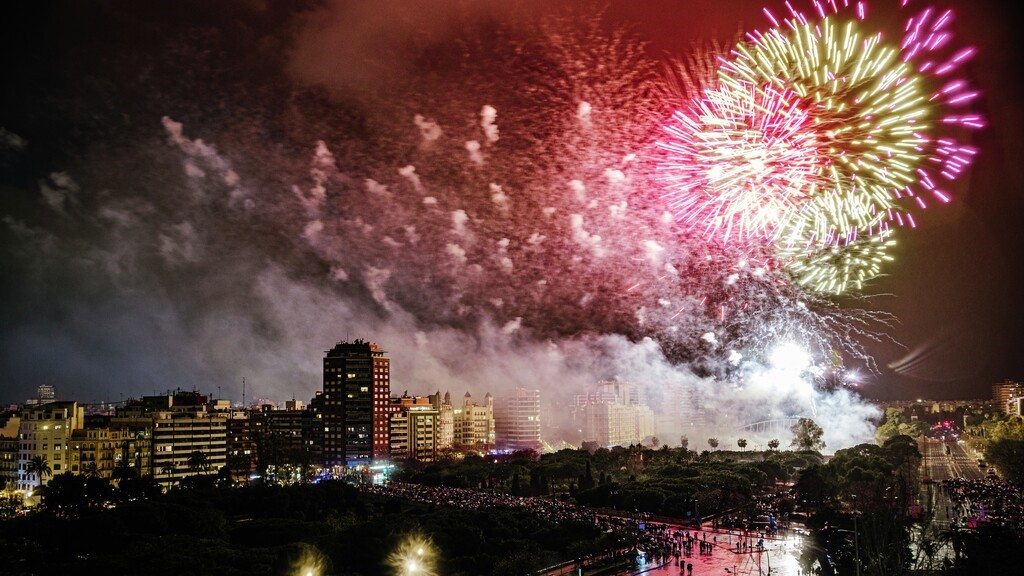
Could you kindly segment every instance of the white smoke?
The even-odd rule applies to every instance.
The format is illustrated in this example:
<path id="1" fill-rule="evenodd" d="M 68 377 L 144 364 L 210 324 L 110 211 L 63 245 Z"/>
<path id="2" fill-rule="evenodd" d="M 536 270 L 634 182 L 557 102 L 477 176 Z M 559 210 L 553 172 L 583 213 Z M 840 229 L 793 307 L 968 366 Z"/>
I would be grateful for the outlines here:
<path id="1" fill-rule="evenodd" d="M 414 123 L 420 130 L 423 139 L 426 144 L 437 140 L 443 135 L 443 131 L 440 126 L 435 121 L 429 120 L 417 113 L 414 117 Z"/>
<path id="2" fill-rule="evenodd" d="M 489 144 L 497 142 L 499 138 L 499 130 L 495 123 L 497 113 L 496 109 L 489 105 L 485 105 L 480 112 L 481 120 L 480 124 L 483 130 L 486 139 Z"/>

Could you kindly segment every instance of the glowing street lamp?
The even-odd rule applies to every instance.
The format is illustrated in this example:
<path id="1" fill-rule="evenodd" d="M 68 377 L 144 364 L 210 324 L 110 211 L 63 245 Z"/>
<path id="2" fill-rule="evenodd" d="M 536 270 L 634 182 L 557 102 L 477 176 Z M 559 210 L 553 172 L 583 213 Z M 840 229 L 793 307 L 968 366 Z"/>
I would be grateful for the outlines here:
<path id="1" fill-rule="evenodd" d="M 434 567 L 436 551 L 429 540 L 421 536 L 409 536 L 389 557 L 389 564 L 393 567 L 395 576 L 431 576 L 435 575 Z"/>

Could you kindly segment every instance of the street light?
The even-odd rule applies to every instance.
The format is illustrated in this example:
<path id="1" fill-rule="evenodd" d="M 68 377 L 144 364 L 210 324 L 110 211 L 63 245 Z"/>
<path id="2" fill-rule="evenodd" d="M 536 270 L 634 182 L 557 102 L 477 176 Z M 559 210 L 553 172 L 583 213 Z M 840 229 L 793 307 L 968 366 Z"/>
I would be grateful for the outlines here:
<path id="1" fill-rule="evenodd" d="M 393 567 L 394 573 L 398 576 L 430 576 L 435 575 L 436 551 L 429 539 L 419 536 L 409 536 L 388 556 L 388 563 Z"/>
<path id="2" fill-rule="evenodd" d="M 854 524 L 854 530 L 852 530 L 854 535 L 855 547 L 855 562 L 856 576 L 860 576 L 859 544 L 857 524 L 857 516 L 855 515 L 853 516 Z M 850 530 L 840 529 L 836 528 L 836 532 L 844 532 L 848 533 L 851 532 Z"/>

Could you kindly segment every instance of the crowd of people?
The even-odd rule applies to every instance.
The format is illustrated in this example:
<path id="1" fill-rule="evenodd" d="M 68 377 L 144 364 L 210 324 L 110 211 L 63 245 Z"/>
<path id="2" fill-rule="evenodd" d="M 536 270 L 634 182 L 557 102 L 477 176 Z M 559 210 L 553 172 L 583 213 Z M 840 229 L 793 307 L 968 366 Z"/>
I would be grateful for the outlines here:
<path id="1" fill-rule="evenodd" d="M 986 524 L 1010 528 L 1020 534 L 1024 534 L 1024 495 L 1021 490 L 1008 483 L 992 479 L 978 480 L 969 480 L 961 478 L 945 479 L 941 484 L 952 505 L 948 511 L 952 528 L 967 527 L 971 528 Z"/>
<path id="2" fill-rule="evenodd" d="M 673 561 L 680 566 L 693 565 L 685 561 L 694 556 L 713 556 L 717 549 L 740 553 L 764 550 L 764 539 L 755 531 L 738 530 L 734 533 L 684 528 L 667 524 L 648 522 L 643 514 L 627 518 L 602 516 L 585 507 L 547 498 L 516 496 L 458 488 L 435 487 L 416 484 L 391 483 L 384 485 L 361 485 L 361 489 L 370 493 L 447 506 L 472 509 L 503 508 L 521 508 L 552 522 L 582 522 L 595 525 L 604 532 L 613 532 L 623 536 L 637 554 L 642 554 L 646 564 L 662 564 Z"/>
<path id="3" fill-rule="evenodd" d="M 581 506 L 546 498 L 517 496 L 459 488 L 439 487 L 405 483 L 390 483 L 374 485 L 362 485 L 361 489 L 369 493 L 464 509 L 522 509 L 553 522 L 573 521 L 594 524 L 601 531 L 622 535 L 625 542 L 629 542 L 632 553 L 643 556 L 643 563 L 659 565 L 672 561 L 692 572 L 692 561 L 687 561 L 694 556 L 713 556 L 718 550 L 740 554 L 764 551 L 767 531 L 756 527 L 748 530 L 742 526 L 749 522 L 728 516 L 728 525 L 691 528 L 650 521 L 648 515 L 641 513 L 625 517 L 599 515 Z M 749 520 L 751 527 L 758 523 Z M 736 531 L 727 531 L 732 526 Z"/>
<path id="4" fill-rule="evenodd" d="M 403 498 L 416 501 L 466 509 L 518 508 L 528 511 L 540 517 L 556 523 L 571 521 L 582 522 L 592 524 L 596 522 L 596 514 L 585 508 L 551 499 L 515 496 L 499 493 L 485 492 L 469 489 L 430 486 L 405 483 L 391 483 L 374 485 L 361 485 L 364 491 L 381 495 Z"/>

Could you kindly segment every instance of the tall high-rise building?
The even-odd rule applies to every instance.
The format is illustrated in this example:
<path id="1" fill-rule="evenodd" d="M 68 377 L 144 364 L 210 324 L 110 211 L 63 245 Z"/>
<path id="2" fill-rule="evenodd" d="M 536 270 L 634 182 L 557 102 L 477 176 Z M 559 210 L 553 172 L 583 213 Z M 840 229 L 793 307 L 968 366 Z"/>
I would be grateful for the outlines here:
<path id="1" fill-rule="evenodd" d="M 655 434 L 655 417 L 651 409 L 642 402 L 638 387 L 630 383 L 612 380 L 599 382 L 595 391 L 577 396 L 574 408 L 574 421 L 581 433 L 583 440 L 594 441 L 603 446 L 638 444 L 647 437 Z"/>
<path id="2" fill-rule="evenodd" d="M 1007 380 L 1003 382 L 992 385 L 993 397 L 993 401 L 999 410 L 1006 414 L 1010 414 L 1014 408 L 1011 404 L 1015 399 L 1024 397 L 1024 383 Z"/>
<path id="3" fill-rule="evenodd" d="M 50 403 L 55 401 L 56 397 L 55 387 L 53 385 L 43 384 L 38 387 L 36 397 L 28 399 L 25 403 L 26 406 L 32 406 Z"/>
<path id="4" fill-rule="evenodd" d="M 52 402 L 56 400 L 56 395 L 55 386 L 44 384 L 37 387 L 37 397 L 40 404 Z"/>
<path id="5" fill-rule="evenodd" d="M 538 450 L 542 447 L 541 434 L 541 412 L 540 391 L 536 389 L 529 389 L 517 387 L 511 394 L 499 398 L 495 406 L 495 419 L 496 441 L 498 449 L 513 450 Z"/>
<path id="6" fill-rule="evenodd" d="M 386 352 L 374 344 L 358 340 L 351 343 L 341 342 L 325 353 L 323 364 L 323 422 L 324 428 L 323 451 L 324 464 L 328 467 L 341 466 L 354 467 L 368 465 L 373 459 L 385 456 L 389 453 L 390 365 Z"/>

